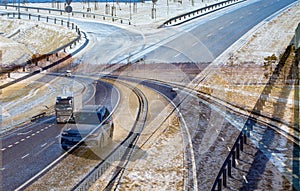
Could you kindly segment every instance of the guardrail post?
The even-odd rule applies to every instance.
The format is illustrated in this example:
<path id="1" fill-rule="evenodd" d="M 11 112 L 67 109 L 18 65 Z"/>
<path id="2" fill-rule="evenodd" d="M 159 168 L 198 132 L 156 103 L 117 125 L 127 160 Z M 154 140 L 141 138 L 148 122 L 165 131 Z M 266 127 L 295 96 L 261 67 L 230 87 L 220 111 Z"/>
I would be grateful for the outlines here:
<path id="1" fill-rule="evenodd" d="M 239 161 L 240 157 L 240 151 L 239 148 L 240 150 L 239 146 L 240 147 L 239 143 L 237 143 L 236 148 L 236 159 L 238 159 Z"/>
<path id="2" fill-rule="evenodd" d="M 56 24 L 56 18 L 54 18 L 54 24 Z"/>
<path id="3" fill-rule="evenodd" d="M 223 186 L 226 187 L 227 187 L 227 179 L 226 168 L 224 168 L 223 171 Z"/>
<path id="4" fill-rule="evenodd" d="M 218 191 L 222 191 L 222 179 L 219 179 L 218 182 Z"/>
<path id="5" fill-rule="evenodd" d="M 46 22 L 48 22 L 48 15 L 46 18 Z"/>
<path id="6" fill-rule="evenodd" d="M 31 19 L 31 14 L 28 15 L 29 19 L 30 21 Z"/>
<path id="7" fill-rule="evenodd" d="M 228 161 L 227 167 L 228 165 L 228 172 L 227 170 L 228 174 L 228 177 L 232 177 L 231 173 L 232 169 L 232 162 L 230 158 Z"/>
<path id="8" fill-rule="evenodd" d="M 243 133 L 240 139 L 240 150 L 243 151 L 244 150 L 243 145 L 244 142 L 243 139 L 244 138 Z"/>
<path id="9" fill-rule="evenodd" d="M 7 74 L 8 74 L 8 78 L 12 77 L 11 76 L 9 71 Z"/>
<path id="10" fill-rule="evenodd" d="M 61 20 L 61 24 L 63 27 L 63 20 Z"/>
<path id="11" fill-rule="evenodd" d="M 245 135 L 244 133 L 244 138 L 243 141 L 244 139 L 244 144 L 247 144 L 247 135 L 248 131 L 247 130 Z"/>
<path id="12" fill-rule="evenodd" d="M 38 15 L 38 21 L 40 21 L 40 15 Z"/>
<path id="13" fill-rule="evenodd" d="M 37 12 L 39 12 L 39 9 L 37 9 Z"/>
<path id="14" fill-rule="evenodd" d="M 236 156 L 234 151 L 232 154 L 232 167 L 236 168 L 236 162 L 235 164 Z"/>

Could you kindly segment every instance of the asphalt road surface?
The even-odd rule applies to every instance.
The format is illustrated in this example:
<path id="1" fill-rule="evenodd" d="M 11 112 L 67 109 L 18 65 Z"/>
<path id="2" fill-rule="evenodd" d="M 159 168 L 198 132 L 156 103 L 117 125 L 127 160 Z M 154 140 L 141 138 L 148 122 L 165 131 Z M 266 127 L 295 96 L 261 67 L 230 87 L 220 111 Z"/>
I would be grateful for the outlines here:
<path id="1" fill-rule="evenodd" d="M 1 138 L 2 145 L 1 150 L 2 166 L 1 164 L 2 190 L 8 191 L 15 189 L 41 171 L 47 166 L 65 153 L 60 146 L 59 140 L 61 131 L 64 126 L 56 124 L 54 115 L 49 117 L 45 118 L 29 124 L 14 131 L 9 133 Z M 109 84 L 99 81 L 95 86 L 95 94 L 86 104 L 104 105 L 108 107 L 110 111 L 117 104 L 118 96 L 117 90 Z"/>

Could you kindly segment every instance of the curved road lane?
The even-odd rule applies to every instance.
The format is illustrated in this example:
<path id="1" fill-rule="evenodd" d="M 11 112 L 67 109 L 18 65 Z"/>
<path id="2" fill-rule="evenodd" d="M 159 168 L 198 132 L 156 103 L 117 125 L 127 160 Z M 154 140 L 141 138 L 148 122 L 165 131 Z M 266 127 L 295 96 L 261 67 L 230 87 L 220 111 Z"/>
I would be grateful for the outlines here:
<path id="1" fill-rule="evenodd" d="M 1 190 L 9 191 L 14 190 L 22 184 L 41 171 L 47 166 L 61 156 L 64 152 L 61 148 L 59 142 L 60 133 L 64 125 L 58 125 L 54 122 L 56 117 L 52 116 L 45 119 L 41 119 L 35 123 L 31 123 L 25 127 L 21 127 L 20 130 L 15 131 L 10 134 L 8 134 L 1 138 L 2 145 L 1 150 L 2 164 L 1 168 L 2 182 L 2 186 Z M 111 110 L 117 104 L 118 96 L 118 91 L 109 84 L 99 81 L 95 85 L 95 95 L 87 104 L 98 104 L 106 105 Z"/>

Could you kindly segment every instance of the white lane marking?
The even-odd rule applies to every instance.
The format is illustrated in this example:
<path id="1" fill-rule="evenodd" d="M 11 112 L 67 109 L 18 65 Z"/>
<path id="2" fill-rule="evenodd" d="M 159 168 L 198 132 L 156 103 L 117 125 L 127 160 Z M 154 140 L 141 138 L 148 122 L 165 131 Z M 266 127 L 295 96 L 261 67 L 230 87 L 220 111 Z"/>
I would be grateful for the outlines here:
<path id="1" fill-rule="evenodd" d="M 39 130 L 42 132 L 45 130 L 43 129 Z"/>
<path id="2" fill-rule="evenodd" d="M 27 154 L 23 156 L 22 159 L 23 159 L 29 156 L 29 154 Z"/>
<path id="3" fill-rule="evenodd" d="M 25 140 L 25 139 L 21 139 L 20 142 L 26 141 Z"/>
<path id="4" fill-rule="evenodd" d="M 241 16 L 240 15 L 240 19 L 243 19 L 245 17 Z"/>
<path id="5" fill-rule="evenodd" d="M 250 15 L 253 13 L 251 12 L 247 13 Z"/>
<path id="6" fill-rule="evenodd" d="M 221 27 L 217 30 L 221 30 L 225 27 Z"/>
<path id="7" fill-rule="evenodd" d="M 37 131 L 36 134 L 39 134 L 40 132 L 41 131 Z"/>
<path id="8" fill-rule="evenodd" d="M 178 54 L 174 56 L 176 58 L 182 54 L 180 53 L 178 53 Z"/>
<path id="9" fill-rule="evenodd" d="M 230 24 L 233 24 L 234 22 L 235 21 L 231 21 Z"/>
<path id="10" fill-rule="evenodd" d="M 32 130 L 30 130 L 30 131 L 22 133 L 18 133 L 17 135 L 24 135 L 28 134 L 32 132 Z"/>
<path id="11" fill-rule="evenodd" d="M 1 168 L 0 170 L 3 171 L 5 170 L 5 168 Z"/>
<path id="12" fill-rule="evenodd" d="M 46 146 L 48 144 L 46 143 L 40 146 L 42 147 L 42 148 Z"/>
<path id="13" fill-rule="evenodd" d="M 225 141 L 223 137 L 221 137 L 221 140 L 224 142 Z"/>
<path id="14" fill-rule="evenodd" d="M 56 137 L 56 138 L 60 138 L 60 135 L 59 135 L 57 136 Z"/>
<path id="15" fill-rule="evenodd" d="M 14 147 L 13 146 L 13 145 L 9 145 L 8 148 Z"/>
<path id="16" fill-rule="evenodd" d="M 35 133 L 34 133 L 30 136 L 35 136 Z"/>
<path id="17" fill-rule="evenodd" d="M 47 126 L 43 129 L 48 129 L 50 127 Z"/>
<path id="18" fill-rule="evenodd" d="M 246 184 L 248 184 L 247 178 L 243 175 L 243 179 L 244 179 Z"/>
<path id="19" fill-rule="evenodd" d="M 28 136 L 26 138 L 28 139 L 32 136 Z"/>
<path id="20" fill-rule="evenodd" d="M 2 148 L 1 151 L 5 151 L 6 149 L 7 148 Z"/>
<path id="21" fill-rule="evenodd" d="M 211 33 L 206 36 L 207 37 L 209 37 L 213 35 Z"/>
<path id="22" fill-rule="evenodd" d="M 196 42 L 192 44 L 192 47 L 196 46 L 198 43 L 199 42 Z"/>
<path id="23" fill-rule="evenodd" d="M 56 143 L 56 141 L 52 141 L 52 142 L 48 144 L 46 143 L 42 145 L 41 146 L 42 149 L 37 153 L 33 156 L 35 157 L 39 155 L 43 152 L 48 148 L 54 144 Z"/>
<path id="24" fill-rule="evenodd" d="M 19 144 L 21 142 L 16 141 L 18 142 L 15 142 L 15 145 Z"/>

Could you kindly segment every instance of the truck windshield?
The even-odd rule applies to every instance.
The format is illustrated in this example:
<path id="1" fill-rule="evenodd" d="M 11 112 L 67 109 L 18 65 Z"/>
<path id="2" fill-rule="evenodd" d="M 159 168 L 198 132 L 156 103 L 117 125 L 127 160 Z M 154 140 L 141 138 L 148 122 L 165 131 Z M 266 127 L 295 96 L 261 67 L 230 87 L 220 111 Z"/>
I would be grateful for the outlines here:
<path id="1" fill-rule="evenodd" d="M 71 100 L 59 100 L 56 104 L 56 108 L 59 109 L 66 109 L 72 107 Z"/>

